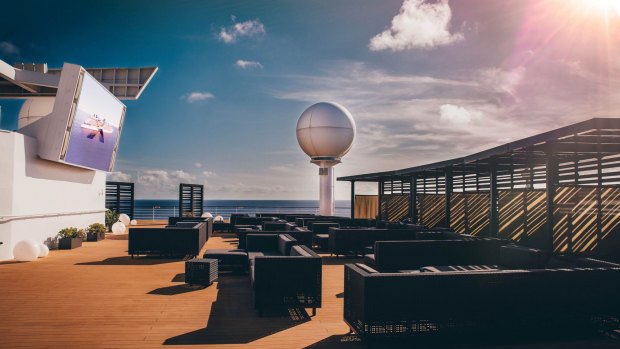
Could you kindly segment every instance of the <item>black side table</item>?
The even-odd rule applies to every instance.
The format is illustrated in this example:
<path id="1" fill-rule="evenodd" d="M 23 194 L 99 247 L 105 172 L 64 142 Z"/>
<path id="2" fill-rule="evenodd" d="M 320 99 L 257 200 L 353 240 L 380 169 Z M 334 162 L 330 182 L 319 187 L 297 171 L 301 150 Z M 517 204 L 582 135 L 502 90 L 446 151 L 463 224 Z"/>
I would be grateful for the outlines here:
<path id="1" fill-rule="evenodd" d="M 218 279 L 218 259 L 211 259 L 196 258 L 185 261 L 185 282 L 190 285 L 194 284 L 208 286 Z"/>

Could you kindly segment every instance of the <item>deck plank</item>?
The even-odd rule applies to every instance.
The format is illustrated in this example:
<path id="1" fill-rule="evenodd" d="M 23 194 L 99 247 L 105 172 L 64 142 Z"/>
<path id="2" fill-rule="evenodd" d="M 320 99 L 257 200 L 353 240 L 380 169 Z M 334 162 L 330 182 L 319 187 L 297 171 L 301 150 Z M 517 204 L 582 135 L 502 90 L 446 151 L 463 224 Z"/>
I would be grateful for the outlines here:
<path id="1" fill-rule="evenodd" d="M 127 254 L 127 240 L 106 240 L 98 242 L 87 242 L 80 248 L 69 251 L 51 251 L 50 256 L 33 263 L 0 263 L 0 348 L 185 348 L 189 346 L 199 348 L 340 348 L 355 349 L 364 347 L 356 337 L 347 335 L 348 328 L 342 319 L 343 265 L 347 260 L 331 260 L 323 266 L 323 307 L 317 310 L 317 316 L 310 318 L 304 312 L 280 316 L 259 318 L 253 307 L 252 293 L 247 276 L 223 276 L 213 285 L 207 288 L 186 286 L 183 282 L 184 262 L 177 260 L 146 258 L 131 259 Z M 601 339 L 597 341 L 537 344 L 537 348 L 617 347 L 618 342 Z M 210 239 L 205 248 L 231 248 L 231 236 L 217 236 Z M 517 349 L 528 346 L 510 346 Z"/>

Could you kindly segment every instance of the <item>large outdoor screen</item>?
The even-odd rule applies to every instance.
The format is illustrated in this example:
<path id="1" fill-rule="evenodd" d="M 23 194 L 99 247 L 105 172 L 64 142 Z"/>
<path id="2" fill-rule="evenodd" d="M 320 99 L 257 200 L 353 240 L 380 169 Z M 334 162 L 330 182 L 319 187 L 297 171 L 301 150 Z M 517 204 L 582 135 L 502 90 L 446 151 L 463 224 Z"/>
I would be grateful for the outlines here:
<path id="1" fill-rule="evenodd" d="M 68 139 L 66 140 L 64 162 L 83 167 L 105 171 L 111 171 L 113 166 L 125 112 L 125 106 L 91 75 L 84 71 L 81 85 L 77 94 L 79 97 L 72 120 L 69 121 L 70 130 Z"/>

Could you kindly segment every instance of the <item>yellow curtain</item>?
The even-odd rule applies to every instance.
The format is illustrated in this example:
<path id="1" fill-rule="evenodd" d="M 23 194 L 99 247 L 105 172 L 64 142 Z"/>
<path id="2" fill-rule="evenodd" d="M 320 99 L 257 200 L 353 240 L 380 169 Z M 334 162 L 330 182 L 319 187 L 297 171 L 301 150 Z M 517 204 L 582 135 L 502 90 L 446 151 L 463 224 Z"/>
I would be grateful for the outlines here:
<path id="1" fill-rule="evenodd" d="M 378 195 L 355 195 L 355 201 L 354 206 L 355 218 L 362 218 L 375 219 L 378 214 Z"/>

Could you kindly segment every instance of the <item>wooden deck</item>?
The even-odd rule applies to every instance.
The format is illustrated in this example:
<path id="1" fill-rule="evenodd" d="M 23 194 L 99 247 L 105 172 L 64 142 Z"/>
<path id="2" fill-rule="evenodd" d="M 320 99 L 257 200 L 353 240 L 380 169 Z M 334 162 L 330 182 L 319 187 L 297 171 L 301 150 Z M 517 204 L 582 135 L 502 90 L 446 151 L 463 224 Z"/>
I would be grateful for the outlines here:
<path id="1" fill-rule="evenodd" d="M 218 283 L 206 288 L 186 286 L 183 282 L 184 265 L 182 261 L 151 258 L 137 258 L 132 260 L 127 254 L 127 240 L 106 240 L 98 242 L 84 243 L 83 247 L 69 251 L 52 251 L 49 257 L 33 263 L 20 263 L 12 262 L 0 264 L 0 348 L 152 348 L 157 347 L 294 348 L 364 348 L 356 336 L 347 335 L 348 328 L 342 319 L 343 261 L 324 257 L 323 282 L 323 307 L 318 309 L 316 317 L 309 317 L 305 311 L 296 311 L 259 318 L 253 307 L 252 293 L 247 276 L 222 276 Z M 617 348 L 620 343 L 605 339 L 594 340 L 513 345 L 508 348 Z M 236 241 L 228 235 L 209 239 L 208 248 L 229 247 Z"/>

